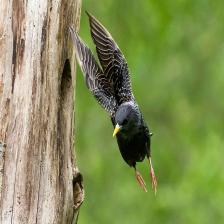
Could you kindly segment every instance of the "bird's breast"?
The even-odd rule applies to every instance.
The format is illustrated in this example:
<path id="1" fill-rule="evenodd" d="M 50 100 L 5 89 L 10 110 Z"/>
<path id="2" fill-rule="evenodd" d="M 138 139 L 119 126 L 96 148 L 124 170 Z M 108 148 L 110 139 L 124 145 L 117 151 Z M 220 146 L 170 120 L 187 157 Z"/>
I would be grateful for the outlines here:
<path id="1" fill-rule="evenodd" d="M 117 140 L 119 147 L 121 153 L 124 160 L 130 165 L 130 161 L 133 162 L 138 162 L 142 161 L 147 153 L 147 147 L 145 135 L 144 133 L 139 131 L 134 134 L 128 136 L 124 134 L 121 133 L 117 135 Z"/>

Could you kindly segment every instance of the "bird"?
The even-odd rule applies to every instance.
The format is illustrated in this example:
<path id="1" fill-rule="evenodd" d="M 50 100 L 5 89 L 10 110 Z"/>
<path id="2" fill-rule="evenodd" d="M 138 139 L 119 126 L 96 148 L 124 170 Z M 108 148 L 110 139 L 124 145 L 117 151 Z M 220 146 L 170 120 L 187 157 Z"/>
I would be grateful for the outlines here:
<path id="1" fill-rule="evenodd" d="M 150 146 L 152 133 L 151 134 L 145 121 L 135 98 L 133 94 L 128 65 L 124 55 L 109 32 L 93 15 L 86 11 L 89 21 L 91 36 L 96 48 L 96 50 L 100 65 L 99 65 L 89 47 L 84 42 L 72 26 L 69 26 L 69 30 L 73 43 L 75 47 L 76 57 L 82 71 L 87 87 L 99 103 L 109 114 L 114 128 L 113 137 L 116 136 L 119 149 L 124 160 L 129 166 L 134 168 L 136 179 L 142 189 L 147 192 L 146 184 L 142 176 L 136 167 L 136 162 L 141 162 L 147 157 L 149 164 L 152 188 L 155 193 L 157 192 L 157 181 L 152 163 Z"/>

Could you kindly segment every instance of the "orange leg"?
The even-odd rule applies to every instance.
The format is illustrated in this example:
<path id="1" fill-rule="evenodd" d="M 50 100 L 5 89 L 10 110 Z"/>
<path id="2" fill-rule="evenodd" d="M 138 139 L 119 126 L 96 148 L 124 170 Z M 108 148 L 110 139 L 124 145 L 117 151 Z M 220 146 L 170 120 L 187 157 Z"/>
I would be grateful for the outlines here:
<path id="1" fill-rule="evenodd" d="M 149 157 L 148 160 L 149 160 L 150 168 L 150 173 L 152 185 L 152 189 L 154 190 L 156 196 L 157 190 L 157 182 L 154 170 L 152 164 L 151 157 Z"/>
<path id="2" fill-rule="evenodd" d="M 136 179 L 139 184 L 143 189 L 146 193 L 147 192 L 146 185 L 144 180 L 140 173 L 137 171 L 135 167 L 134 166 Z"/>

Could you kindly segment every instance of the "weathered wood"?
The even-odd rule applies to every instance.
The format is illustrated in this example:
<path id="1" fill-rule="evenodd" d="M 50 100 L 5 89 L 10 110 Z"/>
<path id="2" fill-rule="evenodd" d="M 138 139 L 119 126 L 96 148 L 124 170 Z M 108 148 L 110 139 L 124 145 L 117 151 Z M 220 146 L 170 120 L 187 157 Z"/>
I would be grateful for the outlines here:
<path id="1" fill-rule="evenodd" d="M 6 143 L 1 163 L 3 167 L 1 189 L 0 224 L 24 224 L 33 223 L 46 224 L 71 223 L 76 221 L 79 207 L 83 199 L 83 191 L 80 177 L 73 154 L 74 103 L 73 95 L 75 86 L 75 64 L 73 48 L 68 31 L 68 26 L 72 25 L 78 28 L 80 16 L 81 0 L 30 0 L 26 1 L 20 0 L 2 1 L 0 5 L 0 129 L 0 140 Z"/>

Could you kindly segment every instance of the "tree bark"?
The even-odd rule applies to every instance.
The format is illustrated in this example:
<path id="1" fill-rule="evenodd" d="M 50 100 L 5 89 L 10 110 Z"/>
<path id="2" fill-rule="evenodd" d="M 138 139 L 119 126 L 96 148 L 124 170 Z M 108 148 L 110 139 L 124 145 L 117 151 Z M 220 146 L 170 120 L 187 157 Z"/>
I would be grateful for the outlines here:
<path id="1" fill-rule="evenodd" d="M 68 26 L 72 25 L 78 30 L 80 16 L 81 0 L 26 0 L 3 0 L 0 4 L 0 125 L 0 171 L 0 224 L 29 224 L 34 223 L 45 224 L 59 224 L 76 223 L 79 207 L 83 200 L 82 176 L 78 171 L 73 154 L 74 103 L 75 75 L 75 64 L 73 48 L 68 31 Z"/>

